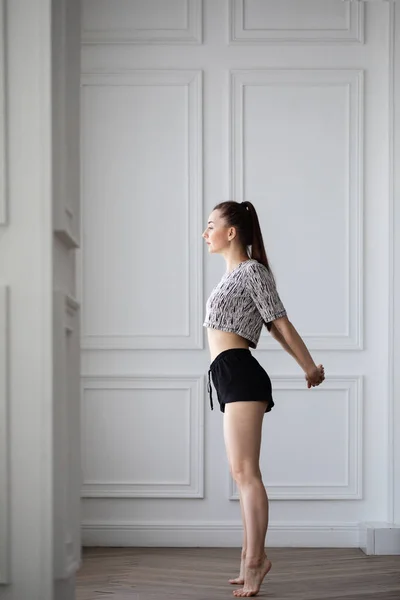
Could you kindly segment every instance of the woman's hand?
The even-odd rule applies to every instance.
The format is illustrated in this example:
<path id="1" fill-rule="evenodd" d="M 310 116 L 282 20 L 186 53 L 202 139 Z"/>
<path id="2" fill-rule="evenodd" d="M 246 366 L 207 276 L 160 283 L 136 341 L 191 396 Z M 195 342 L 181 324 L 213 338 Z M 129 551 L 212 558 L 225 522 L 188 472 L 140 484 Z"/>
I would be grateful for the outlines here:
<path id="1" fill-rule="evenodd" d="M 320 385 L 325 379 L 324 369 L 323 365 L 316 366 L 305 344 L 293 325 L 286 316 L 273 320 L 270 330 L 271 334 L 282 346 L 297 362 L 305 373 L 308 388 L 314 387 Z"/>
<path id="2" fill-rule="evenodd" d="M 312 370 L 306 373 L 305 378 L 307 382 L 307 387 L 309 388 L 314 387 L 319 385 L 325 380 L 324 368 L 321 364 L 317 366 L 314 366 Z"/>

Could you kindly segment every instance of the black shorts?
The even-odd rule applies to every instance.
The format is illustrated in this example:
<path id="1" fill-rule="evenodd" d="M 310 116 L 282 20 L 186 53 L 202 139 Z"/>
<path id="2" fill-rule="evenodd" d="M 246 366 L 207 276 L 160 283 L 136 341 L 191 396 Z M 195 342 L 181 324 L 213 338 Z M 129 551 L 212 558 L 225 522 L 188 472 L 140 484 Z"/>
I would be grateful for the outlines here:
<path id="1" fill-rule="evenodd" d="M 208 373 L 208 390 L 210 399 L 211 409 L 213 409 L 212 394 L 210 378 L 211 373 L 213 383 L 216 390 L 221 412 L 225 412 L 225 403 L 241 401 L 267 401 L 268 404 L 265 412 L 269 412 L 274 405 L 272 394 L 272 386 L 271 381 L 267 373 L 253 356 L 248 348 L 234 348 L 223 351 L 219 354 L 211 364 Z"/>

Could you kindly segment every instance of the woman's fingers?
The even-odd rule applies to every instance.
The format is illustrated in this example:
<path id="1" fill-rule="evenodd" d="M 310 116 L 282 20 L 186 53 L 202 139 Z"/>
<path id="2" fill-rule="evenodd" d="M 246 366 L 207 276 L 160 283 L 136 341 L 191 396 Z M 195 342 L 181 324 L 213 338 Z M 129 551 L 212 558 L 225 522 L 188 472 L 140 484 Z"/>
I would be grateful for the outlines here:
<path id="1" fill-rule="evenodd" d="M 325 374 L 323 365 L 321 364 L 319 365 L 318 365 L 315 371 L 310 375 L 306 374 L 305 378 L 307 382 L 307 386 L 308 388 L 313 387 L 315 387 L 319 385 L 323 382 L 325 378 Z"/>

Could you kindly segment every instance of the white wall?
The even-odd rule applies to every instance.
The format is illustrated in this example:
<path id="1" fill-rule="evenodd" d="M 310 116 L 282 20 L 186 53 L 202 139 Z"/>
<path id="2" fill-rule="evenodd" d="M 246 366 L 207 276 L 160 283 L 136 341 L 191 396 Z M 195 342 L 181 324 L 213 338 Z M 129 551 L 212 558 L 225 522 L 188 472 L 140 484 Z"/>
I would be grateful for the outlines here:
<path id="1" fill-rule="evenodd" d="M 5 133 L 7 186 L 4 201 L 7 217 L 0 230 L 0 285 L 8 290 L 8 305 L 1 319 L 9 331 L 1 369 L 6 379 L 1 402 L 7 409 L 6 428 L 8 455 L 0 456 L 2 479 L 1 483 L 3 510 L 6 491 L 8 502 L 5 521 L 8 525 L 8 536 L 1 535 L 0 598 L 10 600 L 25 598 L 47 600 L 52 597 L 52 528 L 49 520 L 52 513 L 51 474 L 52 458 L 52 338 L 51 164 L 50 79 L 50 7 L 47 1 L 33 3 L 18 0 L 1 4 L 5 9 L 4 30 L 6 75 L 5 79 L 6 125 Z M 1 336 L 3 341 L 5 333 L 2 327 Z"/>
<path id="2" fill-rule="evenodd" d="M 0 97 L 0 136 L 0 169 L 2 176 L 0 198 L 0 599 L 5 600 L 71 600 L 74 596 L 74 575 L 80 563 L 80 533 L 79 338 L 79 306 L 74 302 L 75 282 L 74 248 L 79 238 L 79 187 L 79 89 L 80 67 L 80 2 L 59 0 L 49 1 L 14 0 L 1 3 L 0 38 L 4 53 L 0 55 L 0 77 L 5 96 Z"/>
<path id="3" fill-rule="evenodd" d="M 222 434 L 222 414 L 210 411 L 204 384 L 210 358 L 202 326 L 205 299 L 225 269 L 221 257 L 208 257 L 200 239 L 207 216 L 217 202 L 229 198 L 253 201 L 258 211 L 267 248 L 288 313 L 316 359 L 326 366 L 327 382 L 316 390 L 306 390 L 298 367 L 264 331 L 256 356 L 272 377 L 277 407 L 265 419 L 261 466 L 272 505 L 268 545 L 365 546 L 365 522 L 389 522 L 391 445 L 388 441 L 389 292 L 390 123 L 390 4 L 308 0 L 262 1 L 234 2 L 164 2 L 120 1 L 112 6 L 104 1 L 84 0 L 82 18 L 82 214 L 83 242 L 79 279 L 83 306 L 82 337 L 83 359 L 82 398 L 83 539 L 86 544 L 141 545 L 241 545 L 240 515 L 236 490 L 229 476 Z"/>

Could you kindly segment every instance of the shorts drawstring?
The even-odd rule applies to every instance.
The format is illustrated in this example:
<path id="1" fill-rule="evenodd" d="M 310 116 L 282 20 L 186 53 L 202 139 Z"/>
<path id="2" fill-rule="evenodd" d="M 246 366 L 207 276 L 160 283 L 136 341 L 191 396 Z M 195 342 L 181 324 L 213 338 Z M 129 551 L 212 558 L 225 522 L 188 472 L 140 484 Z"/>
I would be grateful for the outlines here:
<path id="1" fill-rule="evenodd" d="M 213 410 L 212 390 L 211 382 L 210 379 L 211 369 L 209 369 L 208 374 L 208 383 L 207 390 L 209 394 L 210 403 L 211 407 L 211 410 Z"/>

